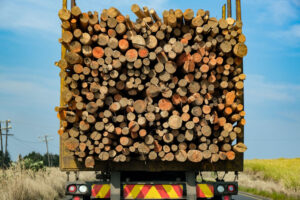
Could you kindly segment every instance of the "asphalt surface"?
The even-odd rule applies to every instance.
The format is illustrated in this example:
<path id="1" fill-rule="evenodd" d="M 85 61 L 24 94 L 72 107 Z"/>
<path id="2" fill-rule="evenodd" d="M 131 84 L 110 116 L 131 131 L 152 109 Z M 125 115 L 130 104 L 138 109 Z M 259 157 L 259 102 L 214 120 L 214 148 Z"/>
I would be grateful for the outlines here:
<path id="1" fill-rule="evenodd" d="M 263 197 L 258 196 L 251 194 L 243 192 L 239 192 L 238 195 L 232 196 L 232 199 L 235 200 L 270 200 L 270 199 Z"/>

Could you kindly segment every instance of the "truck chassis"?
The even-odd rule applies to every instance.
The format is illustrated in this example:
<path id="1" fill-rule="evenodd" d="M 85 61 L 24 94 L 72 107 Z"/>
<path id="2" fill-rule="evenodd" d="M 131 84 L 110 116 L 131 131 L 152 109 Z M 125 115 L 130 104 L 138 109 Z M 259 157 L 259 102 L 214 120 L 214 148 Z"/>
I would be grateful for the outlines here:
<path id="1" fill-rule="evenodd" d="M 236 195 L 238 192 L 238 185 L 237 181 L 238 173 L 236 172 L 235 180 L 231 182 L 225 182 L 224 178 L 213 181 L 198 180 L 196 175 L 202 176 L 200 172 L 196 173 L 195 171 L 179 172 L 127 172 L 129 171 L 123 172 L 111 171 L 113 172 L 104 172 L 98 175 L 99 181 L 83 182 L 82 181 L 68 182 L 66 186 L 66 200 L 78 200 L 101 199 L 121 200 L 122 199 L 185 199 L 189 200 L 204 199 L 222 199 L 230 200 L 232 195 Z M 80 188 L 85 188 L 84 190 Z"/>

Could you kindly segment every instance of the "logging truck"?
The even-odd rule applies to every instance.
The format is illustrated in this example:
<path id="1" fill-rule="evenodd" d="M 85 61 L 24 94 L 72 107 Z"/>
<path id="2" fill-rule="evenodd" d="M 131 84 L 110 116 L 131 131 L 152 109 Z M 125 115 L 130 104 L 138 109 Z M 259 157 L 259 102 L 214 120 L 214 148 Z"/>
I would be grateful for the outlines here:
<path id="1" fill-rule="evenodd" d="M 155 10 L 133 4 L 131 8 L 136 17 L 136 22 L 132 21 L 129 15 L 124 15 L 116 8 L 103 9 L 101 13 L 95 12 L 82 12 L 73 0 L 68 11 L 67 0 L 63 0 L 63 8 L 57 13 L 62 22 L 62 35 L 59 41 L 62 45 L 61 60 L 55 64 L 60 68 L 61 87 L 60 106 L 56 107 L 60 121 L 60 169 L 67 172 L 69 177 L 69 172 L 94 171 L 97 181 L 87 182 L 78 180 L 66 183 L 66 199 L 78 200 L 89 199 L 186 199 L 190 200 L 201 199 L 231 199 L 238 191 L 238 172 L 243 170 L 244 153 L 247 148 L 244 142 L 245 113 L 244 108 L 244 81 L 246 77 L 243 71 L 243 57 L 248 53 L 242 29 L 240 0 L 236 0 L 236 20 L 231 17 L 231 0 L 227 0 L 227 18 L 225 3 L 222 8 L 222 18 L 218 20 L 210 15 L 209 11 L 199 9 L 195 14 L 193 9 L 181 10 L 165 10 L 160 17 Z M 203 177 L 203 172 L 219 173 L 223 172 L 224 176 L 208 180 Z M 235 179 L 230 182 L 223 180 L 227 172 L 234 172 Z"/>

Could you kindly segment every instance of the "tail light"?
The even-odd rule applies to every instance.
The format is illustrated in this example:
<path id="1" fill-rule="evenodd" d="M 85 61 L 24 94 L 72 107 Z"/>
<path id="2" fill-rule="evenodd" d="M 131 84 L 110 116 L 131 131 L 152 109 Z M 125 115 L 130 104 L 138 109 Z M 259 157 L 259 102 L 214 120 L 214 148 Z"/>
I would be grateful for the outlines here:
<path id="1" fill-rule="evenodd" d="M 223 193 L 225 190 L 224 186 L 222 185 L 218 185 L 217 188 L 218 193 Z"/>
<path id="2" fill-rule="evenodd" d="M 78 196 L 73 197 L 73 200 L 80 200 L 82 199 Z"/>
<path id="3" fill-rule="evenodd" d="M 81 193 L 87 193 L 88 191 L 88 187 L 85 185 L 81 185 L 80 187 L 79 185 L 78 191 Z"/>
<path id="4" fill-rule="evenodd" d="M 229 196 L 223 196 L 223 200 L 231 200 L 231 197 Z"/>
<path id="5" fill-rule="evenodd" d="M 76 185 L 72 185 L 68 186 L 68 190 L 71 194 L 72 193 L 76 192 L 77 188 Z"/>
<path id="6" fill-rule="evenodd" d="M 228 192 L 234 192 L 235 190 L 235 186 L 233 185 L 228 185 Z"/>

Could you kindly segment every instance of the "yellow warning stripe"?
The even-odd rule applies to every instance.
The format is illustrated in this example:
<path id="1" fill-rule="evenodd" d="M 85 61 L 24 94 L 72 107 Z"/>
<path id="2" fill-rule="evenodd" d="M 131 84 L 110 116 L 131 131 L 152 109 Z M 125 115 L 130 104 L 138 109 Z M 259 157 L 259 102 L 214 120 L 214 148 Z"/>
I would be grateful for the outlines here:
<path id="1" fill-rule="evenodd" d="M 198 186 L 199 186 L 201 191 L 202 191 L 205 196 L 205 197 L 209 198 L 214 197 L 214 195 L 211 190 L 207 184 L 198 184 Z"/>
<path id="2" fill-rule="evenodd" d="M 103 198 L 107 197 L 108 192 L 110 192 L 110 184 L 103 184 L 101 188 L 98 193 L 97 193 L 95 197 L 99 198 Z M 95 185 L 91 186 L 94 187 L 94 186 Z"/>
<path id="3" fill-rule="evenodd" d="M 143 198 L 146 199 L 160 199 L 162 198 L 160 194 L 155 187 L 156 186 L 152 186 L 148 192 L 147 193 L 145 197 Z"/>
<path id="4" fill-rule="evenodd" d="M 145 185 L 135 185 L 127 197 L 130 198 L 131 198 L 135 199 L 138 195 L 144 186 Z"/>
<path id="5" fill-rule="evenodd" d="M 162 185 L 164 189 L 165 189 L 168 194 L 170 198 L 179 198 L 178 194 L 177 194 L 172 185 Z M 183 187 L 181 184 L 180 186 L 183 191 Z"/>
<path id="6" fill-rule="evenodd" d="M 124 198 L 127 199 L 175 199 L 182 198 L 183 194 L 183 185 L 160 184 L 156 185 L 149 185 L 139 184 L 133 185 L 135 184 L 131 185 L 125 185 L 123 186 L 123 190 Z"/>

